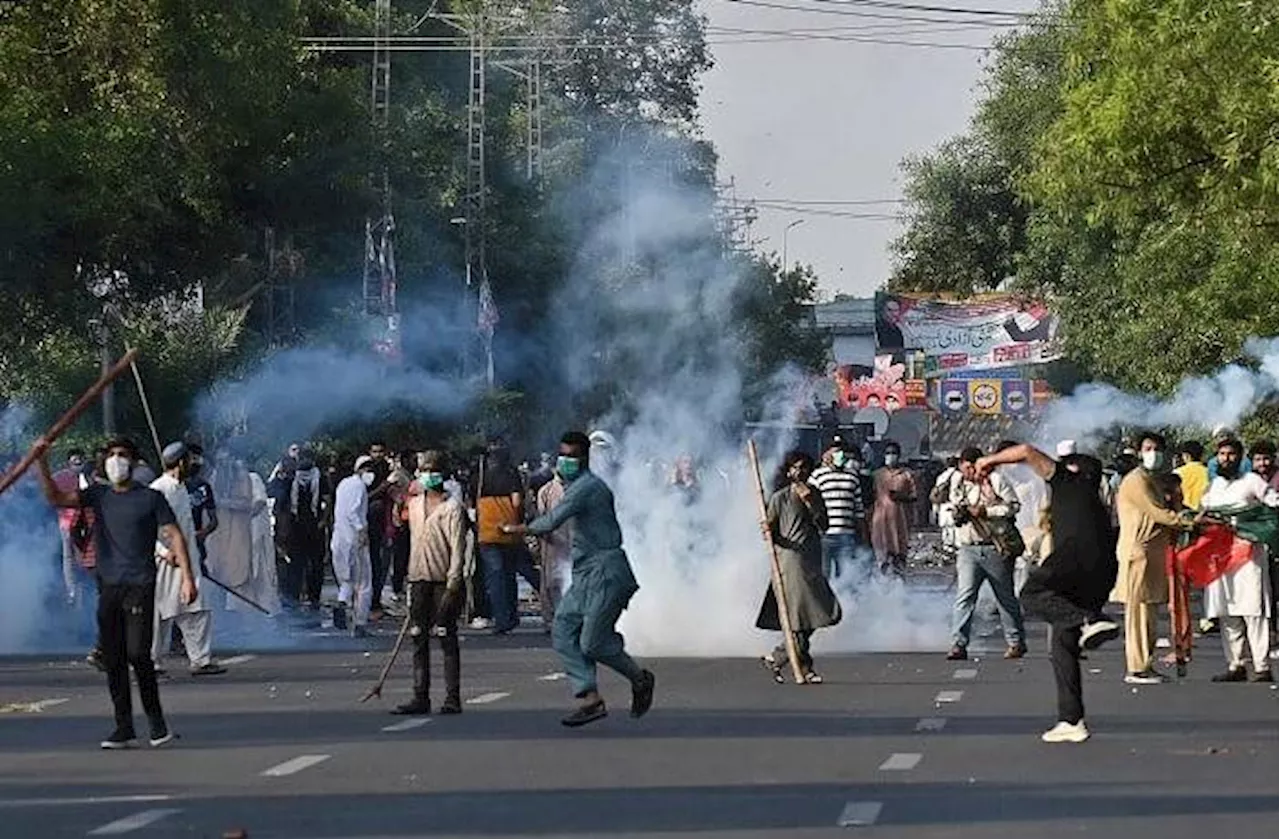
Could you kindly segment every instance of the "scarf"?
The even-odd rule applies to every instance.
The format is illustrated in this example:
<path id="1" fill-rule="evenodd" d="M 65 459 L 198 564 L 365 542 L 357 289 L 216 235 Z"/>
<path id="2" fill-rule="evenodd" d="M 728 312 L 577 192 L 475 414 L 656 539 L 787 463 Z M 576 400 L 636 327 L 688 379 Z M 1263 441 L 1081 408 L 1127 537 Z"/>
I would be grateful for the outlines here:
<path id="1" fill-rule="evenodd" d="M 306 470 L 300 469 L 296 472 L 291 488 L 291 513 L 296 518 L 298 511 L 299 489 L 304 483 L 309 485 L 311 505 L 313 517 L 318 518 L 319 498 L 319 487 L 320 471 L 316 466 Z"/>

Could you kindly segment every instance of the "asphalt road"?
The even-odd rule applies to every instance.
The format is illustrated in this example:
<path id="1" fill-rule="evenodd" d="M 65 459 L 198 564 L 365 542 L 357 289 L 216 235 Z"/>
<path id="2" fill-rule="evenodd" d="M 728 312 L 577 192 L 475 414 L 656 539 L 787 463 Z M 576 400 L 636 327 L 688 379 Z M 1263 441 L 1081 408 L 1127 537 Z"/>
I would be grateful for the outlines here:
<path id="1" fill-rule="evenodd" d="M 385 712 L 407 692 L 407 661 L 402 659 L 382 701 L 356 702 L 376 676 L 391 638 L 326 642 L 325 652 L 221 652 L 232 672 L 198 680 L 180 674 L 162 685 L 163 702 L 180 741 L 169 749 L 102 753 L 96 744 L 111 728 L 104 678 L 73 658 L 0 659 L 0 833 L 4 837 L 218 837 L 239 828 L 249 837 L 658 837 L 1034 837 L 1275 837 L 1277 824 L 1277 693 L 1269 685 L 1208 683 L 1220 664 L 1216 638 L 1203 640 L 1188 680 L 1138 689 L 1124 685 L 1119 647 L 1095 653 L 1087 664 L 1086 700 L 1094 739 L 1083 745 L 1044 745 L 1038 735 L 1053 722 L 1053 691 L 1040 628 L 1028 659 L 1008 663 L 995 654 L 968 662 L 945 662 L 940 654 L 874 654 L 819 659 L 825 685 L 776 686 L 755 660 L 650 660 L 659 681 L 654 711 L 640 722 L 627 717 L 628 688 L 611 675 L 603 681 L 612 716 L 586 729 L 566 730 L 557 723 L 570 701 L 559 663 L 539 631 L 498 639 L 469 634 L 463 644 L 464 715 L 409 722 Z"/>

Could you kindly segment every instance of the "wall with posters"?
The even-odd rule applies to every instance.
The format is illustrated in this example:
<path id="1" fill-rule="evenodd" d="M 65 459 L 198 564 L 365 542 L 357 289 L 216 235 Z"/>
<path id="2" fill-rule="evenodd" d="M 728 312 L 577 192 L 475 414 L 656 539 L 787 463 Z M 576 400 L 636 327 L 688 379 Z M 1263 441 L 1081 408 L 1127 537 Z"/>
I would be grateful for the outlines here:
<path id="1" fill-rule="evenodd" d="M 882 408 L 890 413 L 907 408 L 924 408 L 927 404 L 927 389 L 924 380 L 907 378 L 908 365 L 892 355 L 882 354 L 875 357 L 874 367 L 870 368 L 846 364 L 837 366 L 833 374 L 836 386 L 836 400 L 841 408 L 850 408 L 856 410 L 871 408 Z"/>

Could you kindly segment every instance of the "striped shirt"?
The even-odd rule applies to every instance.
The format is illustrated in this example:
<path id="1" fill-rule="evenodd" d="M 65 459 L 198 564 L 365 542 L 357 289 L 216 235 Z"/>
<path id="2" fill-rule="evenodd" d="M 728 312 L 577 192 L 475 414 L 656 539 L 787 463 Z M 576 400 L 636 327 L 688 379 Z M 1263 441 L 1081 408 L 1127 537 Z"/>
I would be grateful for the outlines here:
<path id="1" fill-rule="evenodd" d="M 821 466 L 812 473 L 809 483 L 819 491 L 827 510 L 828 526 L 826 534 L 856 534 L 858 521 L 865 517 L 865 508 L 860 479 L 856 473 L 840 468 Z"/>

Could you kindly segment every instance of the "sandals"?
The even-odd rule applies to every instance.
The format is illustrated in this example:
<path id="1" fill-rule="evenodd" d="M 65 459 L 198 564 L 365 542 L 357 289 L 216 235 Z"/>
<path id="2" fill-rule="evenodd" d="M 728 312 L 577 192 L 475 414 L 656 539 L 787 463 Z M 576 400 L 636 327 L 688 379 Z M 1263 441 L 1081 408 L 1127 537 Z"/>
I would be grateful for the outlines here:
<path id="1" fill-rule="evenodd" d="M 779 684 L 785 684 L 786 680 L 782 664 L 776 660 L 772 654 L 767 654 L 761 657 L 761 663 L 772 675 L 775 682 Z M 822 684 L 824 680 L 822 676 L 811 670 L 803 672 L 803 684 L 815 685 Z"/>

